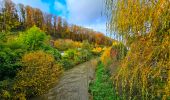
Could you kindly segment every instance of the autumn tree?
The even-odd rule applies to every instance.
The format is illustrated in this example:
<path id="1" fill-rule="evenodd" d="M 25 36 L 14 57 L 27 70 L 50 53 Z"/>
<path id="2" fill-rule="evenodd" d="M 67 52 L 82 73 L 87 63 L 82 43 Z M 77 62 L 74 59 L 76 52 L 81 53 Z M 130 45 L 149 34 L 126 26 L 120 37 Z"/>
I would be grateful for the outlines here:
<path id="1" fill-rule="evenodd" d="M 8 31 L 10 31 L 14 29 L 18 26 L 19 26 L 19 21 L 18 23 L 19 19 L 16 8 L 15 9 L 15 4 L 10 0 L 3 0 L 1 6 L 2 12 L 1 21 L 2 19 L 3 30 Z"/>
<path id="2" fill-rule="evenodd" d="M 29 6 L 26 6 L 25 10 L 26 8 L 26 24 L 27 28 L 29 28 L 33 26 L 34 24 L 35 26 L 34 17 L 33 18 L 34 13 L 33 8 Z"/>
<path id="3" fill-rule="evenodd" d="M 41 10 L 37 8 L 33 8 L 29 6 L 25 6 L 22 4 L 18 4 L 17 6 L 10 0 L 1 0 L 0 9 L 0 30 L 3 31 L 16 31 L 23 30 L 23 31 L 30 28 L 35 25 L 36 26 L 38 27 L 46 33 L 52 36 L 53 36 L 54 39 L 59 38 L 67 39 L 71 39 L 75 41 L 80 41 L 87 40 L 91 43 L 93 43 L 98 42 L 98 43 L 103 45 L 108 44 L 113 40 L 101 35 L 100 38 L 101 41 L 97 41 L 100 39 L 98 38 L 97 38 L 98 40 L 96 40 L 95 34 L 99 33 L 91 29 L 84 28 L 80 26 L 76 25 L 71 25 L 64 19 L 63 19 L 59 16 L 54 15 L 42 12 Z M 102 44 L 101 40 L 102 41 L 104 42 Z"/>
<path id="4" fill-rule="evenodd" d="M 20 16 L 19 19 L 20 25 L 20 29 L 23 30 L 26 28 L 25 21 L 26 23 L 26 10 L 24 5 L 22 4 L 18 4 L 18 11 Z"/>
<path id="5" fill-rule="evenodd" d="M 57 16 L 54 16 L 53 19 L 53 36 L 56 37 L 57 29 Z"/>
<path id="6" fill-rule="evenodd" d="M 170 73 L 169 69 L 170 61 L 170 31 L 170 1 L 168 0 L 110 0 L 106 1 L 108 16 L 108 29 L 111 33 L 115 33 L 119 35 L 119 41 L 123 36 L 123 41 L 130 49 L 128 53 L 126 58 L 122 61 L 121 68 L 116 77 L 115 78 L 115 82 L 117 93 L 125 100 L 129 99 L 130 100 L 137 99 L 148 100 L 146 99 L 153 100 L 158 99 L 167 100 L 169 99 L 170 89 L 169 81 Z"/>
<path id="7" fill-rule="evenodd" d="M 41 29 L 43 28 L 44 20 L 43 14 L 41 10 L 36 8 L 34 10 L 34 19 L 35 25 Z"/>
<path id="8" fill-rule="evenodd" d="M 63 18 L 59 17 L 57 19 L 57 37 L 60 38 L 61 38 L 62 32 L 62 19 Z"/>

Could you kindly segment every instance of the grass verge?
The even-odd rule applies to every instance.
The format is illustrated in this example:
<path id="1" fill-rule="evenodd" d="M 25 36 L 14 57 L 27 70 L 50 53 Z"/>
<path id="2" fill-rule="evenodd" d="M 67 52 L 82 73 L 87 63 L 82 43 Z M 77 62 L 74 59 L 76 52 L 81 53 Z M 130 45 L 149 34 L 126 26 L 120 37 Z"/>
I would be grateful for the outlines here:
<path id="1" fill-rule="evenodd" d="M 104 66 L 101 62 L 99 62 L 97 68 L 96 73 L 96 77 L 94 81 L 90 83 L 89 90 L 89 91 L 93 98 L 93 100 L 119 100 L 119 99 L 116 95 L 114 90 L 112 80 L 111 81 L 109 71 L 106 70 Z"/>

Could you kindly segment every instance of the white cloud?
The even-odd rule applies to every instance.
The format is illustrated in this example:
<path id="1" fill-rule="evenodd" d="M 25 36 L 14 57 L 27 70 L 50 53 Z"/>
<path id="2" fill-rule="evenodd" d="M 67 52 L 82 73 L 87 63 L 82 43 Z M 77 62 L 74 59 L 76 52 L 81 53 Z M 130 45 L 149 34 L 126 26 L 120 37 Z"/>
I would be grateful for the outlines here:
<path id="1" fill-rule="evenodd" d="M 104 0 L 66 0 L 66 3 L 68 8 L 67 8 L 69 12 L 69 16 L 68 21 L 74 24 L 80 25 L 85 27 L 88 28 L 95 29 L 93 30 L 97 31 L 101 32 L 106 33 L 106 24 L 105 26 L 106 21 L 105 16 L 102 16 L 102 14 L 104 10 Z"/>
<path id="2" fill-rule="evenodd" d="M 75 23 L 88 23 L 99 22 L 103 20 L 103 17 L 101 15 L 103 8 L 103 0 L 66 0 L 67 5 L 69 12 L 70 16 L 69 17 L 69 21 Z"/>
<path id="3" fill-rule="evenodd" d="M 87 28 L 94 29 L 94 30 L 99 32 L 106 33 L 106 24 L 104 23 L 93 23 L 95 24 L 86 25 L 82 25 Z"/>
<path id="4" fill-rule="evenodd" d="M 44 3 L 40 0 L 12 0 L 13 2 L 17 4 L 20 3 L 25 4 L 23 5 L 28 5 L 32 7 L 41 9 L 44 13 L 45 12 L 49 13 L 50 11 L 49 6 L 50 8 L 50 5 L 46 3 Z"/>

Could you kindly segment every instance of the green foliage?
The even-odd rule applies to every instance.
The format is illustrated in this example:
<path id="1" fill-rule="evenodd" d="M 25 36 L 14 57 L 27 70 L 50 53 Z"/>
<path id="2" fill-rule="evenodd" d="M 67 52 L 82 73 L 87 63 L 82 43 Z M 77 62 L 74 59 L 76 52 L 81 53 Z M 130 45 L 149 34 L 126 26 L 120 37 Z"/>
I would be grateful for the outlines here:
<path id="1" fill-rule="evenodd" d="M 16 94 L 16 96 L 13 97 L 16 99 L 20 99 L 19 95 L 18 97 L 17 95 L 25 94 L 26 97 L 34 96 L 39 95 L 46 92 L 49 89 L 57 82 L 59 77 L 62 72 L 61 66 L 57 64 L 56 64 L 55 60 L 53 56 L 47 53 L 45 53 L 42 51 L 37 51 L 35 52 L 29 53 L 24 55 L 22 58 L 22 70 L 18 72 L 16 77 L 15 80 L 14 87 L 13 85 L 14 90 L 14 94 Z"/>
<path id="2" fill-rule="evenodd" d="M 61 64 L 62 62 L 63 66 L 66 70 L 71 68 L 76 65 L 81 63 L 87 61 L 92 58 L 92 55 L 90 51 L 85 49 L 78 50 L 76 49 L 70 49 L 66 51 L 65 51 L 63 56 L 62 57 Z"/>
<path id="3" fill-rule="evenodd" d="M 95 78 L 94 82 L 91 83 L 89 88 L 90 90 L 91 95 L 93 96 L 93 100 L 119 100 L 117 96 L 116 97 L 112 82 L 110 78 L 109 72 L 105 69 L 104 65 L 100 62 L 99 62 L 96 73 L 96 80 Z"/>
<path id="4" fill-rule="evenodd" d="M 8 79 L 6 80 L 0 81 L 0 98 L 3 100 L 10 100 L 12 96 L 11 92 L 13 91 L 11 91 L 12 89 L 13 80 Z"/>
<path id="5" fill-rule="evenodd" d="M 65 69 L 66 70 L 67 70 L 71 68 L 75 65 L 76 65 L 75 62 L 75 58 L 77 50 L 75 49 L 70 49 L 66 51 L 65 51 L 63 56 L 62 57 L 62 61 L 61 61 L 63 65 L 63 66 Z"/>
<path id="6" fill-rule="evenodd" d="M 92 47 L 89 43 L 88 40 L 84 40 L 86 41 L 83 41 L 82 45 L 82 49 L 87 49 L 88 50 L 92 49 Z"/>
<path id="7" fill-rule="evenodd" d="M 44 50 L 43 51 L 50 54 L 54 56 L 55 60 L 57 61 L 61 60 L 61 53 L 56 49 L 50 46 L 46 45 L 42 46 L 44 47 L 40 47 L 43 48 L 40 50 Z"/>
<path id="8" fill-rule="evenodd" d="M 9 78 L 13 78 L 15 75 L 18 68 L 20 68 L 20 59 L 23 54 L 26 50 L 25 50 L 23 45 L 15 41 L 10 41 L 8 42 L 1 42 L 2 44 L 0 50 L 0 80 L 6 79 Z"/>
<path id="9" fill-rule="evenodd" d="M 0 34 L 0 38 L 2 38 L 0 41 L 0 90 L 0 98 L 7 99 L 20 99 L 24 100 L 26 98 L 25 97 L 37 95 L 41 94 L 42 92 L 46 90 L 40 89 L 39 85 L 43 86 L 44 85 L 43 81 L 48 83 L 45 87 L 47 86 L 46 91 L 50 88 L 54 81 L 55 82 L 56 82 L 56 78 L 58 79 L 60 72 L 60 65 L 57 65 L 55 61 L 57 61 L 61 60 L 61 56 L 60 52 L 56 49 L 53 48 L 47 43 L 49 39 L 47 35 L 37 28 L 36 27 L 32 27 L 32 28 L 25 32 L 20 33 L 19 37 L 11 35 L 4 34 Z M 49 72 L 47 73 L 43 72 L 43 76 L 39 77 L 35 75 L 40 75 L 40 71 L 46 70 Z M 31 51 L 32 52 L 34 53 L 27 54 L 23 57 L 22 62 L 21 60 L 22 56 L 26 53 Z M 41 52 L 34 52 L 32 51 L 41 50 Z M 30 63 L 30 65 L 25 65 L 25 63 Z M 36 83 L 41 81 L 43 83 L 37 83 L 38 85 L 36 85 Z M 32 76 L 28 77 L 29 75 L 28 76 L 29 72 Z M 45 78 L 47 78 L 47 76 L 50 77 L 45 81 Z M 33 88 L 28 87 L 31 85 Z M 41 67 L 38 70 L 37 67 Z M 45 67 L 49 67 L 49 71 L 47 68 Z M 24 59 L 23 61 L 24 57 L 26 57 L 25 60 Z M 48 61 L 50 62 L 44 62 L 46 61 L 44 60 Z M 48 74 L 50 72 L 51 76 Z M 19 84 L 23 82 L 25 83 L 21 84 Z M 40 61 L 43 60 L 43 62 Z M 35 78 L 36 76 L 37 80 Z M 29 78 L 32 77 L 31 79 Z"/>
<path id="10" fill-rule="evenodd" d="M 37 50 L 41 48 L 39 47 L 43 47 L 42 46 L 47 44 L 47 42 L 49 39 L 47 35 L 45 33 L 35 26 L 34 26 L 25 32 L 20 34 L 18 38 L 18 41 L 25 45 L 26 46 L 28 50 Z"/>
<path id="11" fill-rule="evenodd" d="M 88 61 L 88 60 L 92 58 L 93 55 L 92 55 L 91 51 L 90 51 L 86 49 L 83 49 L 79 51 L 79 60 L 80 58 L 82 62 Z"/>
<path id="12" fill-rule="evenodd" d="M 64 69 L 67 70 L 73 68 L 73 67 L 75 64 L 73 60 L 67 59 L 62 59 L 61 62 Z"/>

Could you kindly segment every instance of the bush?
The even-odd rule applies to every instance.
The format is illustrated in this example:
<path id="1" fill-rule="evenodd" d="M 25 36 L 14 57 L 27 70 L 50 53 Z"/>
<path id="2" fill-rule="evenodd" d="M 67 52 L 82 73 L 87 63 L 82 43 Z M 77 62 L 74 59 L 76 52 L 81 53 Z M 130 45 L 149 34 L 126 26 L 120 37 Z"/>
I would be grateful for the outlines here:
<path id="1" fill-rule="evenodd" d="M 65 51 L 69 49 L 81 48 L 82 44 L 82 43 L 74 41 L 67 39 L 59 39 L 54 42 L 54 47 L 59 50 L 61 51 Z"/>
<path id="2" fill-rule="evenodd" d="M 93 48 L 92 52 L 94 56 L 95 55 L 97 56 L 101 55 L 101 54 L 103 50 L 101 47 L 95 47 L 97 48 Z"/>
<path id="3" fill-rule="evenodd" d="M 79 55 L 81 62 L 83 62 L 87 61 L 92 58 L 92 53 L 88 50 L 80 50 L 79 53 L 80 51 L 80 55 Z"/>
<path id="4" fill-rule="evenodd" d="M 34 96 L 39 95 L 46 92 L 49 89 L 58 81 L 58 78 L 62 72 L 61 66 L 57 64 L 56 63 L 54 58 L 52 55 L 45 53 L 42 51 L 38 51 L 30 53 L 24 55 L 22 58 L 23 67 L 21 71 L 18 72 L 16 77 L 15 80 L 14 88 L 15 94 L 24 96 L 24 93 L 26 97 Z M 20 99 L 20 97 L 16 97 L 16 99 Z"/>
<path id="5" fill-rule="evenodd" d="M 92 47 L 86 39 L 85 41 L 83 41 L 82 45 L 82 49 L 91 50 L 92 48 Z"/>
<path id="6" fill-rule="evenodd" d="M 62 59 L 61 63 L 62 63 L 64 68 L 66 69 L 64 70 L 67 70 L 71 68 L 75 65 L 76 65 L 75 60 L 76 52 L 78 52 L 74 49 L 70 49 L 66 51 L 65 50 L 63 57 L 62 55 Z"/>
<path id="7" fill-rule="evenodd" d="M 102 58 L 100 58 L 102 63 L 106 66 L 109 66 L 107 65 L 111 64 L 112 58 L 111 57 L 111 53 L 110 55 L 111 51 L 111 47 L 107 48 L 106 48 L 101 57 Z"/>
<path id="8" fill-rule="evenodd" d="M 41 50 L 43 50 L 45 52 L 50 54 L 54 56 L 55 60 L 59 61 L 60 59 L 61 61 L 61 53 L 56 49 L 50 46 L 46 45 L 44 45 Z"/>
<path id="9" fill-rule="evenodd" d="M 21 33 L 20 34 L 18 38 L 18 41 L 25 45 L 28 50 L 37 50 L 44 45 L 47 44 L 48 40 L 49 42 L 49 38 L 45 33 L 35 26 L 33 26 L 33 27 L 26 31 L 27 32 Z"/>
<path id="10" fill-rule="evenodd" d="M 10 100 L 12 96 L 11 91 L 12 93 L 11 89 L 12 91 L 12 87 L 13 81 L 8 79 L 6 80 L 0 81 L 0 98 L 3 100 Z"/>
<path id="11" fill-rule="evenodd" d="M 0 50 L 0 81 L 8 78 L 13 78 L 15 76 L 16 72 L 21 65 L 20 64 L 20 59 L 23 54 L 26 50 L 25 50 L 23 45 L 17 42 L 13 41 L 8 41 L 10 42 L 4 43 L 2 44 Z"/>
<path id="12" fill-rule="evenodd" d="M 70 50 L 65 51 L 63 56 L 62 57 L 62 61 L 60 62 L 64 65 L 63 66 L 66 70 L 71 68 L 76 65 L 89 60 L 90 58 L 91 60 L 92 55 L 90 51 L 82 49 L 80 50 L 72 49 L 68 49 Z"/>
<path id="13" fill-rule="evenodd" d="M 62 59 L 61 61 L 62 65 L 65 70 L 71 69 L 75 64 L 73 60 L 67 59 Z"/>

